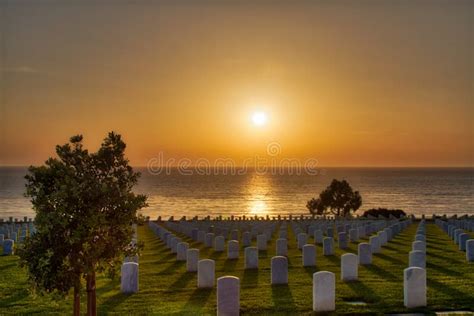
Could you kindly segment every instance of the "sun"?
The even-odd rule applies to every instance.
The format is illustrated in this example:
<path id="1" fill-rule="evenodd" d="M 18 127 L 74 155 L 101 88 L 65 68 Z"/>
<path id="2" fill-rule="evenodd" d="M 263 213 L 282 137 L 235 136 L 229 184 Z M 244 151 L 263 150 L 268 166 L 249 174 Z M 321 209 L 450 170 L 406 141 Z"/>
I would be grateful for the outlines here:
<path id="1" fill-rule="evenodd" d="M 268 121 L 268 117 L 266 113 L 261 111 L 259 111 L 253 113 L 251 118 L 254 125 L 257 126 L 262 126 L 266 125 Z"/>

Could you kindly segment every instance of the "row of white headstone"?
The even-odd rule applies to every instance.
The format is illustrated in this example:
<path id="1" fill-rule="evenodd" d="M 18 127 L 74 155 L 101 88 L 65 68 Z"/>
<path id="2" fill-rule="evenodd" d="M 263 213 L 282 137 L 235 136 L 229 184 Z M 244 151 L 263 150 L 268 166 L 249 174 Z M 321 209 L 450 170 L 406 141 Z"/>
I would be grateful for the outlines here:
<path id="1" fill-rule="evenodd" d="M 218 238 L 218 245 L 223 245 L 222 239 L 239 240 L 240 234 L 243 247 L 250 246 L 253 239 L 257 239 L 257 247 L 265 251 L 266 243 L 265 239 L 270 240 L 275 228 L 275 223 L 271 221 L 268 225 L 261 221 L 255 221 L 253 225 L 251 221 L 237 222 L 238 221 L 224 222 L 220 221 L 214 222 L 204 221 L 204 223 L 193 221 L 188 222 L 184 221 L 177 222 L 166 222 L 165 225 L 172 230 L 186 235 L 194 240 L 204 244 L 207 247 L 212 247 L 216 238 Z M 380 232 L 379 234 L 382 239 L 389 237 L 384 235 L 390 233 L 389 228 L 393 230 L 391 233 L 396 232 L 397 225 L 397 221 L 363 221 L 359 220 L 355 221 L 325 221 L 318 220 L 314 221 L 293 221 L 291 224 L 297 238 L 302 238 L 298 241 L 300 250 L 309 238 L 313 238 L 315 243 L 323 243 L 324 236 L 334 238 L 334 226 L 336 226 L 338 238 L 339 246 L 343 249 L 347 248 L 348 238 L 349 237 L 350 242 L 357 242 L 358 240 L 380 230 L 385 230 L 386 233 Z M 278 235 L 278 238 L 287 239 L 287 223 L 282 221 Z M 220 228 L 214 225 L 228 226 L 226 228 Z M 306 234 L 299 237 L 300 232 Z M 223 251 L 221 246 L 214 247 L 219 248 Z"/>
<path id="2" fill-rule="evenodd" d="M 409 267 L 404 270 L 404 305 L 408 308 L 423 307 L 427 305 L 427 299 L 426 294 L 427 290 L 426 279 L 426 228 L 425 221 L 423 218 L 418 225 L 414 240 L 412 243 L 412 249 L 409 254 Z"/>
<path id="3" fill-rule="evenodd" d="M 372 253 L 376 253 L 380 252 L 381 246 L 385 244 L 410 223 L 410 221 L 405 221 L 383 229 L 384 230 L 378 232 L 376 236 L 371 236 L 369 243 L 362 243 L 358 245 L 359 260 L 363 265 L 371 264 L 372 260 Z M 189 244 L 183 241 L 172 233 L 151 222 L 159 228 L 154 228 L 161 231 L 156 232 L 171 250 L 172 253 L 177 253 L 177 261 L 188 261 L 187 264 L 189 271 L 195 270 L 199 256 L 199 249 L 189 249 Z M 253 269 L 258 268 L 258 251 L 267 250 L 267 239 L 265 234 L 257 235 L 257 247 L 245 247 L 244 253 L 245 257 L 245 269 Z M 308 244 L 308 238 L 306 233 L 299 233 L 297 237 L 298 246 L 302 251 L 302 260 L 303 266 L 314 266 L 316 263 L 316 247 L 312 244 Z M 214 233 L 206 233 L 205 246 L 208 247 L 214 245 L 214 251 L 221 252 L 225 250 L 225 240 L 223 236 L 214 237 Z M 236 240 L 229 240 L 227 244 L 227 259 L 237 259 L 239 256 L 239 242 Z M 328 256 L 334 254 L 334 241 L 332 237 L 324 237 L 322 241 L 323 245 L 323 255 Z M 283 238 L 279 238 L 276 242 L 276 256 L 286 256 L 288 251 L 287 243 L 287 239 Z M 282 225 L 283 228 L 280 232 L 286 231 L 286 225 Z M 172 226 L 176 228 L 177 224 Z M 385 226 L 379 226 L 381 229 Z"/>
<path id="4" fill-rule="evenodd" d="M 474 262 L 474 240 L 466 231 L 474 232 L 474 220 L 455 220 L 445 221 L 440 219 L 436 219 L 435 222 L 453 241 L 453 242 L 459 246 L 459 250 L 466 252 L 466 260 L 469 262 Z"/>
<path id="5" fill-rule="evenodd" d="M 27 236 L 32 236 L 36 231 L 36 229 L 33 222 L 29 222 L 19 223 L 3 223 L 0 227 L 0 247 L 2 247 L 3 255 L 14 255 L 16 243 L 23 243 Z"/>
<path id="6" fill-rule="evenodd" d="M 125 258 L 121 268 L 121 292 L 128 294 L 137 293 L 139 290 L 139 269 L 138 256 L 131 257 L 127 257 Z M 133 235 L 132 239 L 130 243 L 133 246 L 137 244 L 138 240 L 138 236 L 137 225 L 133 223 L 132 227 L 133 231 Z"/>
<path id="7" fill-rule="evenodd" d="M 176 245 L 177 260 L 186 260 L 187 271 L 198 273 L 198 288 L 214 288 L 215 276 L 215 261 L 210 259 L 199 260 L 199 249 L 188 249 L 188 243 L 178 242 L 173 234 L 165 228 L 151 221 L 148 226 L 172 249 Z M 353 281 L 358 279 L 358 264 L 371 264 L 372 249 L 379 252 L 381 247 L 409 225 L 411 221 L 398 223 L 398 227 L 389 227 L 381 231 L 368 243 L 358 244 L 359 255 L 348 253 L 341 256 L 341 280 L 346 281 Z M 313 274 L 313 311 L 335 311 L 335 274 L 327 271 L 321 271 Z M 233 276 L 225 276 L 218 279 L 217 284 L 217 304 L 218 314 L 233 315 L 239 313 L 239 301 L 240 283 L 239 279 Z M 271 259 L 271 285 L 288 284 L 288 260 L 285 256 L 287 251 L 287 240 L 280 237 L 277 241 L 277 255 Z M 420 306 L 411 302 L 417 300 L 412 298 L 420 292 L 418 278 L 419 270 L 411 267 L 404 270 L 404 283 L 405 305 L 414 306 Z M 316 247 L 312 244 L 301 244 L 307 241 L 307 236 L 300 232 L 297 237 L 297 242 L 303 253 L 303 266 L 312 266 L 316 264 Z M 258 247 L 245 247 L 245 269 L 258 269 Z M 239 244 L 237 240 L 229 240 L 228 245 L 228 259 L 238 258 Z M 332 249 L 332 237 L 324 237 L 323 242 L 323 249 Z M 333 251 L 325 251 L 329 254 Z"/>
<path id="8" fill-rule="evenodd" d="M 336 310 L 336 287 L 335 274 L 328 271 L 320 271 L 313 274 L 312 308 L 316 312 L 328 312 Z M 239 315 L 240 311 L 240 281 L 238 277 L 232 276 L 224 276 L 217 279 L 217 315 Z M 407 308 L 412 308 L 426 306 L 426 270 L 416 267 L 411 267 L 404 270 L 404 303 Z M 272 260 L 272 268 L 274 263 L 284 267 L 287 262 L 286 257 L 274 257 Z M 281 276 L 277 279 L 272 279 L 272 284 L 285 284 L 284 277 Z"/>

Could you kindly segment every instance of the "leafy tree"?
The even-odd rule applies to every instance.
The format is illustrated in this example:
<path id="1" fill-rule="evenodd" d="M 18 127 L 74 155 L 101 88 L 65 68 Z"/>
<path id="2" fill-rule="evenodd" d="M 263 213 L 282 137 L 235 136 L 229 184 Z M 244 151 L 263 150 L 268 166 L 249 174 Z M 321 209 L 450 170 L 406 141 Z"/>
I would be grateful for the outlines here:
<path id="1" fill-rule="evenodd" d="M 358 191 L 354 191 L 346 180 L 339 181 L 334 178 L 330 185 L 325 190 L 320 193 L 319 198 L 313 198 L 307 202 L 306 206 L 310 212 L 317 215 L 330 214 L 338 216 L 346 216 L 360 208 L 362 204 L 362 199 Z"/>
<path id="2" fill-rule="evenodd" d="M 56 147 L 57 158 L 49 158 L 42 167 L 29 167 L 29 173 L 26 177 L 26 195 L 30 197 L 36 214 L 35 223 L 37 229 L 36 233 L 26 240 L 24 247 L 19 252 L 22 264 L 27 267 L 30 279 L 39 290 L 67 294 L 72 287 L 74 291 L 74 315 L 80 315 L 80 294 L 82 286 L 81 279 L 85 279 L 87 295 L 87 315 L 96 315 L 96 273 L 104 272 L 113 277 L 121 266 L 124 256 L 132 256 L 137 254 L 142 245 L 131 243 L 133 233 L 132 224 L 138 221 L 137 211 L 146 206 L 146 196 L 133 194 L 132 189 L 141 174 L 134 172 L 124 154 L 126 146 L 120 135 L 110 132 L 97 152 L 90 154 L 82 145 L 82 135 L 71 137 L 70 143 Z"/>

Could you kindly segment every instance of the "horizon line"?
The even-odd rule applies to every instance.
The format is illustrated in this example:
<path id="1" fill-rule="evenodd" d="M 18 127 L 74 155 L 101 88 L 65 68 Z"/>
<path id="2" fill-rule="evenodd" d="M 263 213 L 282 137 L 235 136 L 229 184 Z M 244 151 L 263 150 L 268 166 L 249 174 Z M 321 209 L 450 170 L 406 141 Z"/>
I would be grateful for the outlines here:
<path id="1" fill-rule="evenodd" d="M 424 168 L 428 169 L 430 168 L 434 169 L 449 168 L 453 169 L 468 168 L 473 169 L 474 165 L 433 165 L 419 166 L 415 165 L 399 166 L 388 166 L 358 165 L 341 165 L 339 166 L 325 166 L 315 167 L 316 169 L 345 168 L 374 168 L 372 169 L 381 168 L 391 169 L 400 168 L 412 169 L 417 168 Z M 256 169 L 256 166 L 249 166 L 238 165 L 234 166 L 208 166 L 211 168 L 217 168 L 221 169 L 226 168 L 241 168 Z M 202 167 L 198 165 L 190 165 L 185 167 L 160 165 L 162 166 L 155 166 L 153 167 L 176 169 L 180 168 L 187 169 L 191 168 Z M 6 164 L 4 165 L 0 164 L 0 168 L 8 167 L 13 168 L 17 167 L 18 168 L 22 167 L 39 166 L 34 164 L 24 165 L 14 165 Z M 261 166 L 267 168 L 290 169 L 294 169 L 299 167 L 291 167 L 265 166 Z M 148 165 L 131 165 L 132 167 L 137 168 L 148 168 Z"/>

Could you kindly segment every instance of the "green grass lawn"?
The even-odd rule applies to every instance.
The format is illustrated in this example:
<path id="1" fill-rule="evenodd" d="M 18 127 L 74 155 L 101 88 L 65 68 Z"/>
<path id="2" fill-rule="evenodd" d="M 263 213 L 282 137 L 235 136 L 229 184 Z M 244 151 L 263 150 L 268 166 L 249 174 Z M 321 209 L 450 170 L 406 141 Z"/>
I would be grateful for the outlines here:
<path id="1" fill-rule="evenodd" d="M 317 271 L 326 270 L 336 273 L 336 313 L 375 313 L 408 312 L 403 306 L 403 270 L 408 266 L 408 256 L 418 223 L 414 223 L 384 247 L 381 254 L 374 254 L 373 266 L 359 267 L 359 282 L 344 283 L 340 281 L 340 256 L 346 252 L 357 253 L 357 244 L 351 244 L 349 249 L 342 251 L 336 247 L 336 256 L 323 257 L 321 244 L 317 246 L 317 268 L 302 268 L 301 252 L 297 249 L 293 232 L 289 228 L 289 286 L 270 286 L 270 259 L 275 253 L 275 237 L 269 244 L 268 252 L 260 252 L 259 271 L 244 271 L 243 248 L 239 260 L 226 260 L 226 253 L 216 253 L 181 235 L 191 246 L 201 249 L 200 258 L 210 258 L 216 260 L 216 277 L 231 275 L 239 277 L 241 281 L 241 314 L 312 314 L 312 274 Z M 140 259 L 140 291 L 136 295 L 121 295 L 119 280 L 98 279 L 98 309 L 100 314 L 183 314 L 188 315 L 215 314 L 216 290 L 197 289 L 197 274 L 185 272 L 185 262 L 175 262 L 175 257 L 147 226 L 139 227 L 139 238 L 145 242 L 145 248 Z M 441 229 L 430 222 L 427 226 L 427 252 L 428 308 L 414 310 L 420 312 L 431 312 L 441 310 L 474 310 L 474 264 L 466 262 L 465 256 Z M 25 273 L 17 264 L 17 256 L 0 256 L 0 314 L 31 314 L 35 313 L 52 314 L 70 314 L 72 310 L 72 299 L 59 299 L 53 295 L 35 295 L 30 292 Z M 85 297 L 82 307 L 85 312 Z M 360 301 L 367 304 L 353 304 Z"/>

